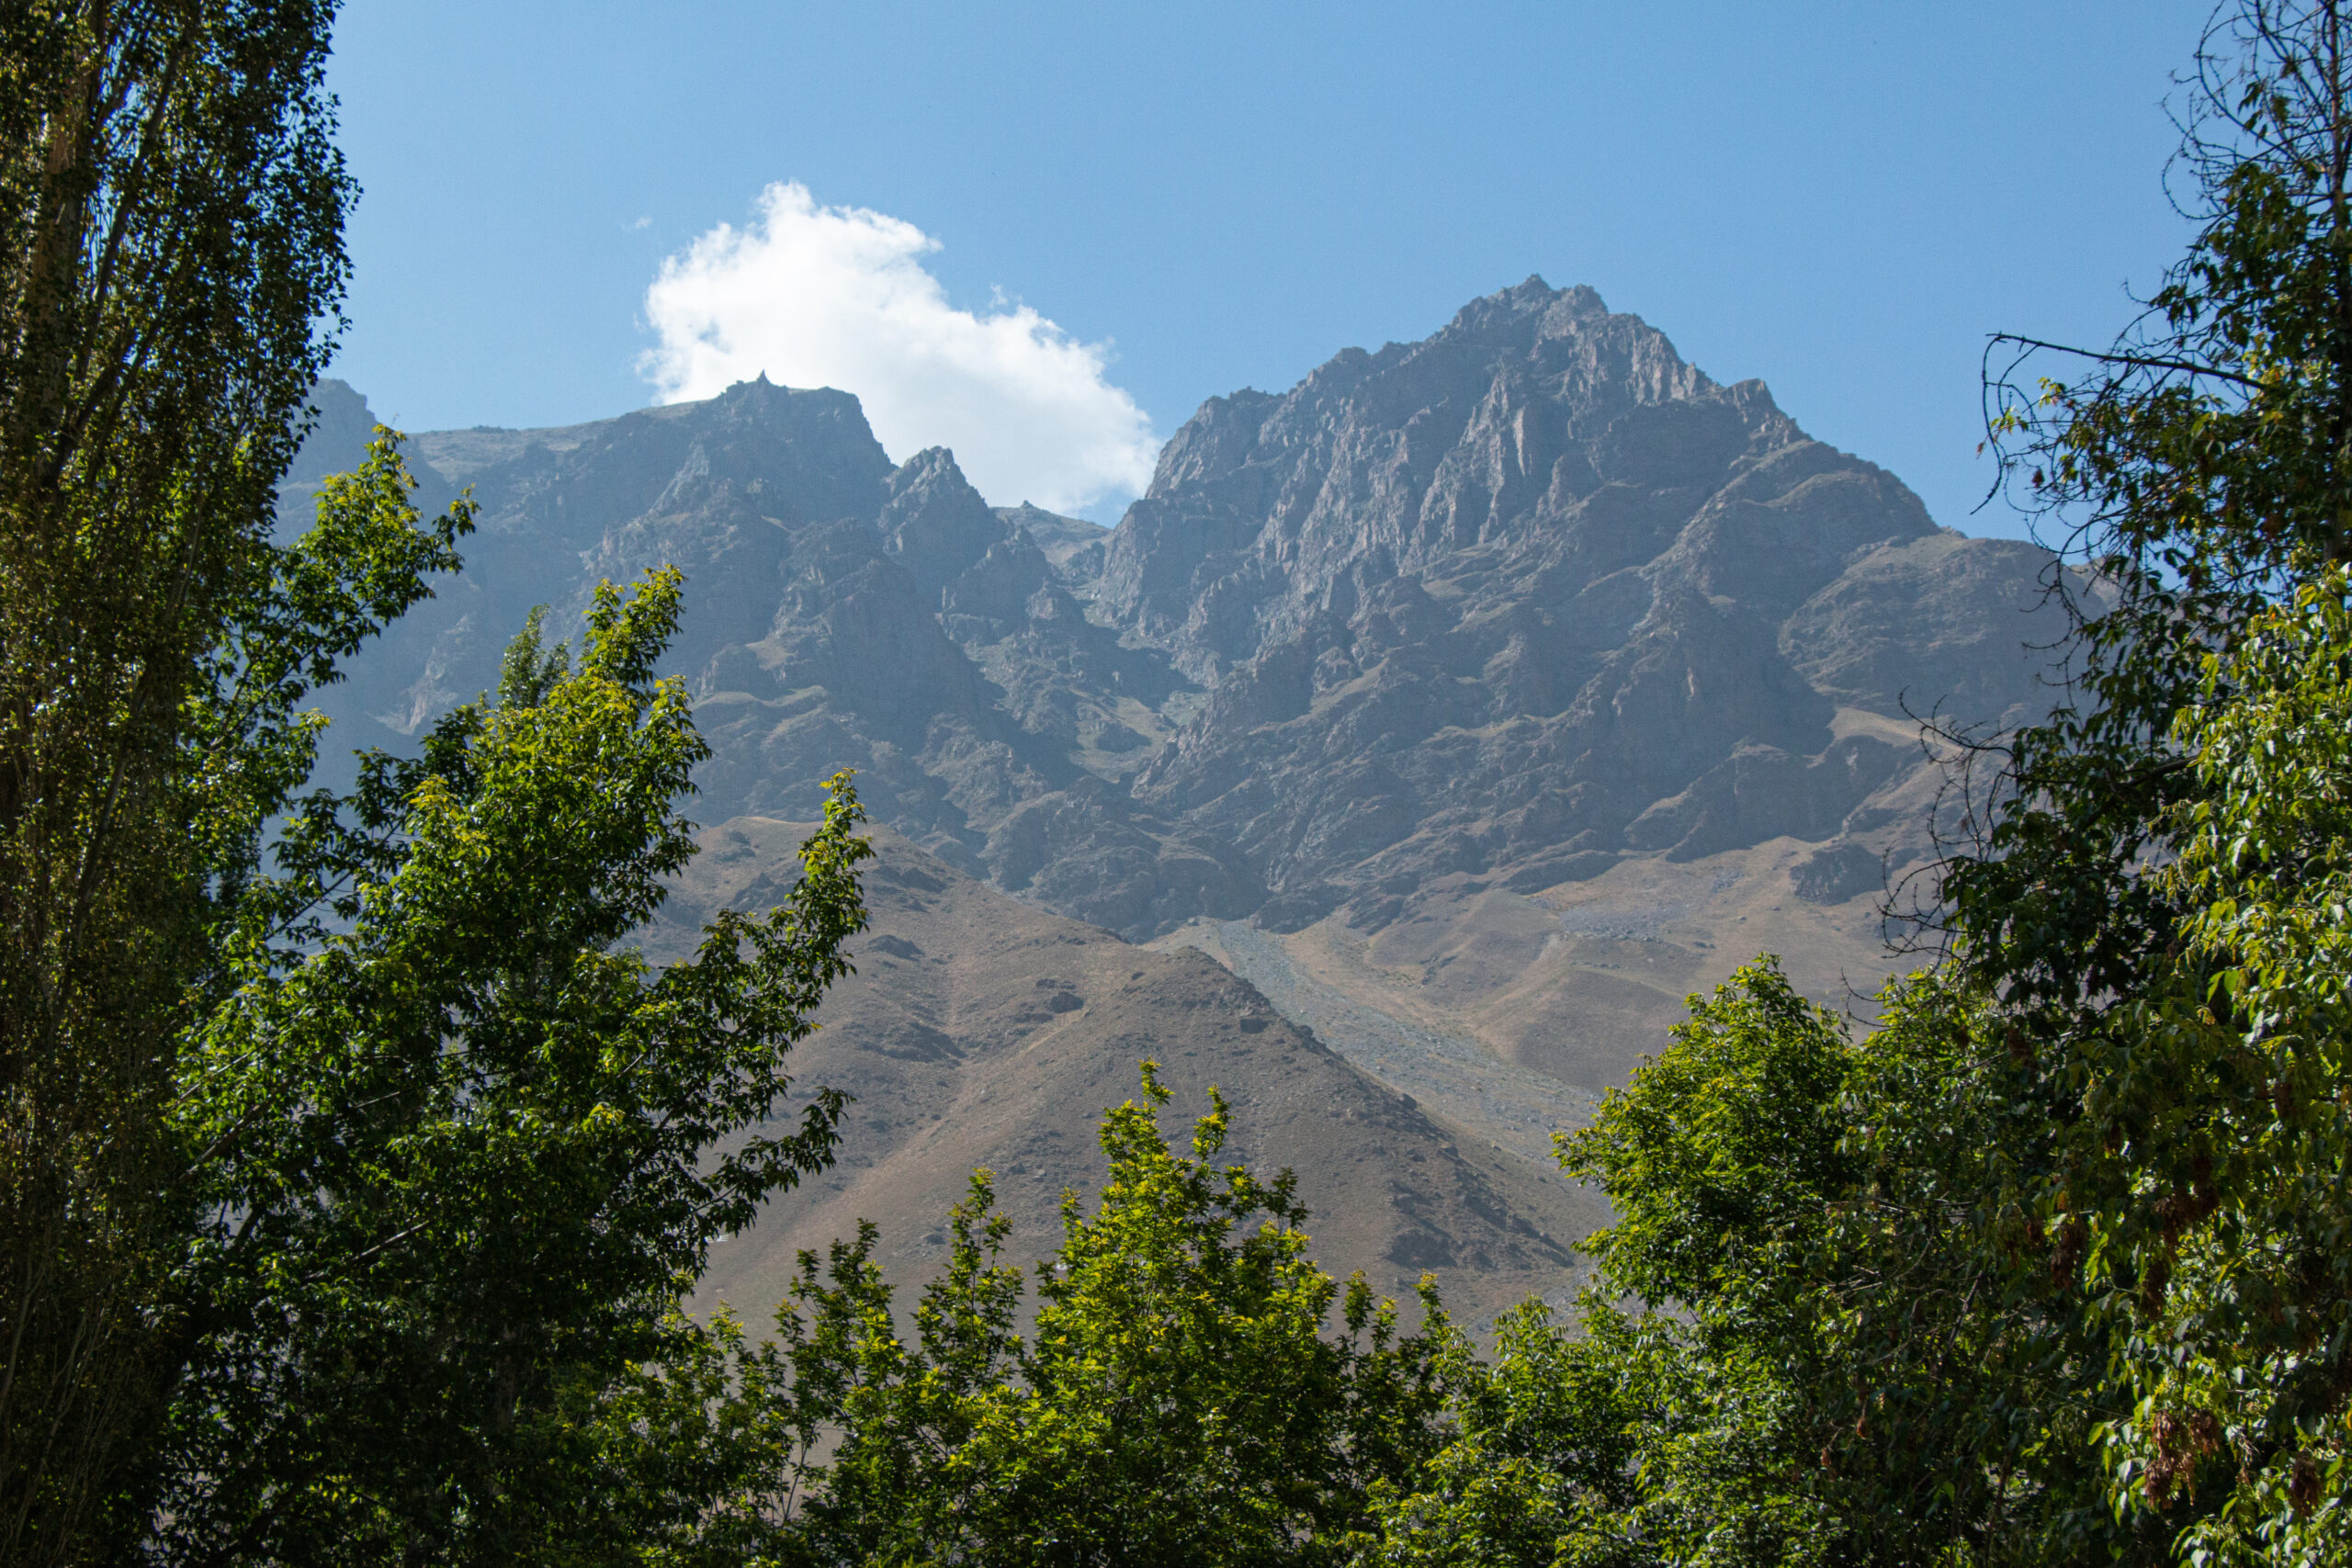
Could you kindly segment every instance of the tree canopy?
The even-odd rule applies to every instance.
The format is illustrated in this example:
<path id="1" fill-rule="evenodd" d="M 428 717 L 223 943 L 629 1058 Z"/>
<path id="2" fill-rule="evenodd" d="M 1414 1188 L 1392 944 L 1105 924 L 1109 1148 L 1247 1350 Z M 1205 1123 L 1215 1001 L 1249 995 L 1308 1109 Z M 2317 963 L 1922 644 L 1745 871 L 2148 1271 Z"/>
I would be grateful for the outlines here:
<path id="1" fill-rule="evenodd" d="M 807 1251 L 772 1341 L 752 1344 L 731 1318 L 607 1405 L 602 1428 L 627 1449 L 647 1433 L 729 1500 L 712 1513 L 679 1508 L 653 1520 L 648 1560 L 661 1562 L 1115 1563 L 1337 1563 L 1368 1541 L 1373 1496 L 1405 1486 L 1434 1449 L 1443 1360 L 1467 1352 L 1427 1289 L 1422 1332 L 1401 1336 L 1393 1303 L 1376 1301 L 1359 1277 L 1342 1286 L 1314 1265 L 1291 1179 L 1218 1163 L 1228 1112 L 1215 1090 L 1186 1156 L 1170 1148 L 1156 1120 L 1170 1097 L 1144 1062 L 1145 1100 L 1110 1110 L 1101 1128 L 1107 1179 L 1093 1212 L 1066 1194 L 1062 1248 L 1034 1271 L 1038 1304 L 1030 1334 L 1018 1332 L 1024 1273 L 1000 1259 L 1010 1222 L 995 1211 L 993 1176 L 983 1169 L 950 1218 L 951 1261 L 915 1306 L 913 1341 L 902 1339 L 870 1224 L 821 1258 Z"/>

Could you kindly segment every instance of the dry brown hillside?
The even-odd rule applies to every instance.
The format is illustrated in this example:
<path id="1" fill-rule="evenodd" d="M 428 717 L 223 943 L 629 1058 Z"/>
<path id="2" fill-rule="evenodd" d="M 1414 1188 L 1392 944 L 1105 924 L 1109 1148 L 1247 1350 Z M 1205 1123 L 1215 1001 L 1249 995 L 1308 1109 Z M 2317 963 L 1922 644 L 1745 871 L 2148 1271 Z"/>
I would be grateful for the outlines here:
<path id="1" fill-rule="evenodd" d="M 924 1279 L 944 1259 L 943 1219 L 976 1166 L 997 1172 L 1001 1206 L 1015 1221 L 1013 1258 L 1029 1262 L 1057 1245 L 1062 1191 L 1093 1192 L 1103 1167 L 1094 1131 L 1104 1110 L 1138 1095 L 1137 1061 L 1155 1057 L 1175 1098 L 1164 1123 L 1181 1133 L 1216 1084 L 1233 1105 L 1229 1159 L 1296 1171 L 1320 1263 L 1340 1277 L 1360 1269 L 1384 1292 L 1406 1294 L 1424 1269 L 1434 1274 L 1456 1315 L 1476 1324 L 1532 1293 L 1557 1297 L 1573 1289 L 1580 1265 L 1567 1245 L 1601 1221 L 1603 1207 L 1544 1164 L 1505 1152 L 1369 1078 L 1275 1011 L 1255 989 L 1199 953 L 1142 950 L 1100 930 L 1028 908 L 956 871 L 884 829 L 866 880 L 873 926 L 855 944 L 857 971 L 824 1006 L 821 1030 L 795 1053 L 800 1078 L 854 1094 L 839 1167 L 808 1190 L 781 1198 L 752 1230 L 719 1247 L 697 1301 L 706 1310 L 722 1300 L 756 1321 L 775 1308 L 802 1248 L 820 1250 L 869 1217 L 885 1224 L 880 1258 L 898 1281 Z M 765 908 L 789 886 L 805 826 L 747 817 L 703 831 L 703 849 L 647 943 L 656 958 L 681 952 L 702 915 L 718 907 Z"/>

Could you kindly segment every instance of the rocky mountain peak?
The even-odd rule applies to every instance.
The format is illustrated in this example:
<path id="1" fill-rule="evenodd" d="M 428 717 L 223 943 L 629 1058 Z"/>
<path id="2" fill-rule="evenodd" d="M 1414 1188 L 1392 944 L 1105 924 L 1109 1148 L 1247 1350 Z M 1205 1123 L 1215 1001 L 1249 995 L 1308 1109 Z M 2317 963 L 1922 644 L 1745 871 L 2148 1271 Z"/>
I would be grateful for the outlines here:
<path id="1" fill-rule="evenodd" d="M 949 448 L 933 447 L 916 454 L 889 476 L 877 525 L 885 547 L 925 592 L 935 596 L 1007 536 L 1007 525 L 962 475 Z"/>
<path id="2" fill-rule="evenodd" d="M 1227 396 L 1209 398 L 1162 448 L 1146 499 L 1164 499 L 1185 485 L 1211 481 L 1240 468 L 1251 457 L 1266 422 L 1283 400 L 1250 388 Z"/>
<path id="3" fill-rule="evenodd" d="M 347 454 L 365 448 L 378 422 L 365 397 L 345 381 L 329 377 L 316 383 L 310 399 L 311 425 L 286 478 L 290 483 L 313 483 L 343 464 Z"/>
<path id="4" fill-rule="evenodd" d="M 1532 320 L 1538 338 L 1571 335 L 1585 320 L 1610 314 L 1600 296 L 1591 288 L 1580 285 L 1554 290 L 1540 275 L 1532 275 L 1520 285 L 1468 302 L 1436 336 L 1512 336 Z"/>
<path id="5" fill-rule="evenodd" d="M 1807 440 L 1755 381 L 1725 389 L 1683 361 L 1666 336 L 1636 317 L 1611 312 L 1592 288 L 1554 289 L 1536 277 L 1471 303 L 1427 341 L 1340 353 L 1282 398 L 1251 391 L 1209 401 L 1168 446 L 1151 488 L 1107 544 L 1099 601 L 1118 623 L 1168 646 L 1191 676 L 1207 682 L 1350 597 L 1360 571 L 1419 573 L 1457 552 L 1557 553 L 1574 535 L 1605 529 L 1620 537 L 1585 542 L 1588 555 L 1656 554 L 1667 542 L 1628 514 L 1629 498 L 1669 494 L 1680 519 L 1768 454 Z"/>
<path id="6" fill-rule="evenodd" d="M 1341 351 L 1284 393 L 1245 389 L 1206 401 L 1164 448 L 1151 489 L 1110 533 L 1028 506 L 991 509 L 941 447 L 891 466 L 849 394 L 743 382 L 714 399 L 555 431 L 435 432 L 415 444 L 435 483 L 473 485 L 485 511 L 463 583 L 398 634 L 400 681 L 354 682 L 397 728 L 488 683 L 501 642 L 534 603 L 577 606 L 594 581 L 673 560 L 689 578 L 675 666 L 694 682 L 716 753 L 701 780 L 710 811 L 808 816 L 833 769 L 858 765 L 876 816 L 953 865 L 1046 907 L 1144 939 L 1203 915 L 1294 925 L 1339 910 L 1377 931 L 1433 880 L 1465 875 L 1535 891 L 1642 857 L 1696 858 L 1783 838 L 1838 848 L 1915 769 L 1904 713 L 1946 698 L 1985 718 L 2032 698 L 2031 626 L 2010 612 L 2033 602 L 2039 552 L 1945 534 L 1894 476 L 1810 438 L 1758 382 L 1715 383 L 1643 320 L 1534 277 L 1469 304 L 1424 341 Z"/>

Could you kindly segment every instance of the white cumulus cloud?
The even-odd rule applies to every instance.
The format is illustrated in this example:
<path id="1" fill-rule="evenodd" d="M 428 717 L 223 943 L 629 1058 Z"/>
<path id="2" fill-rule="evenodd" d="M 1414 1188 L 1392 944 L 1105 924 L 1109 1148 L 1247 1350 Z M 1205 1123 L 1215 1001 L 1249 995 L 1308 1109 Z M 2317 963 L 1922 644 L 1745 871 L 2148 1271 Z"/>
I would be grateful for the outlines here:
<path id="1" fill-rule="evenodd" d="M 745 229 L 721 224 L 663 263 L 645 299 L 646 319 L 660 339 L 640 364 L 662 402 L 703 399 L 762 373 L 786 386 L 836 388 L 857 395 L 877 436 L 895 460 L 929 446 L 949 446 L 973 485 L 995 505 L 1025 500 L 1063 511 L 1146 488 L 1158 453 L 1146 413 L 1107 377 L 1107 344 L 1081 343 L 1025 304 L 978 313 L 954 308 L 921 259 L 941 243 L 910 223 L 867 209 L 819 206 L 797 182 L 768 186 Z"/>

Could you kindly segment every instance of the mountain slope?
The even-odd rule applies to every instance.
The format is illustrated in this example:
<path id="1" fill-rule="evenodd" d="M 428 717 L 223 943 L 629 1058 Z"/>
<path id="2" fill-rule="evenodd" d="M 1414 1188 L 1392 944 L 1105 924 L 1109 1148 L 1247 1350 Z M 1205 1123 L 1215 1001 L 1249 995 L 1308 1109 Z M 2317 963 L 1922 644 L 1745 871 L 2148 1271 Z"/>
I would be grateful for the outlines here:
<path id="1" fill-rule="evenodd" d="M 797 1074 L 853 1094 L 840 1165 L 808 1190 L 779 1199 L 755 1227 L 720 1248 L 702 1288 L 705 1305 L 726 1299 L 749 1315 L 773 1309 L 803 1247 L 820 1251 L 867 1217 L 884 1225 L 882 1256 L 898 1284 L 921 1280 L 945 1259 L 942 1223 L 977 1166 L 996 1171 L 1001 1207 L 1015 1221 L 1012 1259 L 1028 1262 L 1057 1247 L 1061 1191 L 1098 1192 L 1103 1162 L 1092 1137 L 1103 1110 L 1140 1096 L 1136 1062 L 1153 1056 L 1175 1099 L 1162 1119 L 1172 1136 L 1207 1109 L 1207 1087 L 1219 1086 L 1233 1106 L 1227 1159 L 1296 1171 L 1318 1262 L 1341 1277 L 1361 1269 L 1378 1290 L 1407 1297 L 1422 1271 L 1434 1272 L 1453 1311 L 1475 1323 L 1531 1294 L 1561 1295 L 1575 1275 L 1568 1244 L 1600 1222 L 1605 1207 L 1541 1160 L 1498 1150 L 1367 1077 L 1203 954 L 1137 950 L 1106 932 L 1017 904 L 883 829 L 867 880 L 873 928 L 854 943 L 858 971 L 826 1000 L 820 1032 L 794 1054 Z M 703 849 L 645 942 L 657 958 L 684 953 L 701 919 L 721 906 L 756 908 L 780 895 L 805 827 L 746 817 L 704 831 Z"/>
<path id="2" fill-rule="evenodd" d="M 1359 1068 L 1426 1100 L 1497 1150 L 1519 1149 L 1657 1044 L 1686 995 L 1769 949 L 1810 995 L 1832 1002 L 1874 988 L 1890 966 L 1878 902 L 1889 883 L 1927 866 L 1937 785 L 1914 714 L 1997 726 L 2045 703 L 2040 653 L 2062 630 L 2042 594 L 2045 552 L 1939 529 L 1894 475 L 1809 438 L 1758 382 L 1717 385 L 1641 320 L 1536 279 L 1472 303 L 1424 342 L 1342 352 L 1288 391 L 1212 398 L 1166 446 L 1149 491 L 1113 531 L 1028 508 L 991 508 L 940 448 L 891 463 L 846 393 L 744 383 L 715 398 L 556 430 L 427 432 L 411 444 L 429 503 L 470 485 L 482 508 L 467 570 L 326 694 L 339 740 L 404 744 L 439 710 L 492 683 L 503 643 L 536 603 L 570 626 L 597 581 L 673 562 L 688 574 L 686 612 L 670 668 L 689 684 L 715 754 L 699 774 L 701 819 L 809 819 L 834 769 L 854 765 L 874 816 L 945 865 L 1028 906 L 1164 949 L 1204 951 L 1326 1032 Z M 365 404 L 330 383 L 287 506 L 324 469 L 356 461 Z M 971 1146 L 936 1145 L 922 1191 L 951 1196 Z"/>

